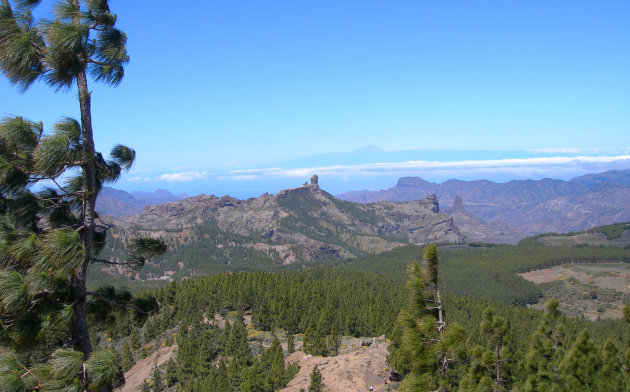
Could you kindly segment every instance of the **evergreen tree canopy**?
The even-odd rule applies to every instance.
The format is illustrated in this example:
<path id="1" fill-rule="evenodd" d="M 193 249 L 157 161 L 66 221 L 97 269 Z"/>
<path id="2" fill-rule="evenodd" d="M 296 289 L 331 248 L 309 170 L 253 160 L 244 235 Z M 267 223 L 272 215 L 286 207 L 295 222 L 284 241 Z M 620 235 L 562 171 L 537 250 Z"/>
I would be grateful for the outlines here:
<path id="1" fill-rule="evenodd" d="M 155 307 L 155 301 L 132 298 L 127 291 L 106 287 L 90 292 L 86 290 L 87 267 L 92 263 L 119 264 L 140 268 L 148 258 L 163 253 L 166 249 L 159 240 L 139 238 L 129 244 L 130 256 L 120 263 L 98 258 L 109 226 L 100 220 L 94 209 L 96 197 L 103 184 L 117 180 L 123 171 L 130 168 L 135 158 L 134 149 L 120 145 L 113 147 L 108 160 L 95 150 L 91 118 L 91 106 L 87 75 L 111 85 L 117 85 L 123 78 L 123 66 L 128 62 L 125 34 L 115 28 L 116 16 L 110 12 L 107 0 L 68 0 L 55 3 L 50 20 L 37 21 L 32 10 L 40 0 L 1 1 L 0 6 L 0 69 L 10 82 L 23 91 L 40 78 L 56 90 L 77 87 L 81 119 L 63 118 L 54 125 L 51 132 L 45 132 L 44 125 L 19 117 L 7 117 L 0 122 L 0 320 L 2 324 L 0 339 L 3 345 L 17 351 L 31 350 L 23 364 L 12 354 L 3 353 L 8 372 L 1 375 L 15 374 L 2 385 L 16 391 L 38 387 L 52 389 L 57 385 L 96 390 L 109 387 L 121 376 L 116 357 L 111 351 L 92 352 L 86 311 L 92 314 L 97 322 L 109 321 L 113 310 L 132 308 L 145 315 Z"/>

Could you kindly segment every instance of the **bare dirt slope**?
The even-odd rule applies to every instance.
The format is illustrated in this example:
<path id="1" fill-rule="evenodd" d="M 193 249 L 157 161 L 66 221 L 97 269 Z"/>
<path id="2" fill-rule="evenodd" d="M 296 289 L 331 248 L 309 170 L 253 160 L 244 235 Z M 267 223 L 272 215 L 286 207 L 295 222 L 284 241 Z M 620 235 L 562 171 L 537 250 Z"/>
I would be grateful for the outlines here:
<path id="1" fill-rule="evenodd" d="M 137 362 L 131 369 L 124 374 L 125 378 L 125 385 L 116 391 L 121 392 L 134 392 L 139 391 L 141 385 L 144 380 L 152 377 L 154 367 L 160 367 L 166 363 L 171 358 L 172 358 L 177 350 L 177 345 L 175 344 L 169 347 L 165 347 L 155 352 L 146 358 Z"/>
<path id="2" fill-rule="evenodd" d="M 397 383 L 384 383 L 384 378 L 390 374 L 391 369 L 386 363 L 388 342 L 382 337 L 374 339 L 373 343 L 368 347 L 361 346 L 362 339 L 353 339 L 345 340 L 339 355 L 332 357 L 313 357 L 300 351 L 292 354 L 285 359 L 288 364 L 297 363 L 300 368 L 299 372 L 291 382 L 280 392 L 298 392 L 302 389 L 308 390 L 312 370 L 316 364 L 321 373 L 325 390 L 332 392 L 337 391 L 369 391 L 372 384 L 374 391 L 395 391 L 399 388 Z"/>

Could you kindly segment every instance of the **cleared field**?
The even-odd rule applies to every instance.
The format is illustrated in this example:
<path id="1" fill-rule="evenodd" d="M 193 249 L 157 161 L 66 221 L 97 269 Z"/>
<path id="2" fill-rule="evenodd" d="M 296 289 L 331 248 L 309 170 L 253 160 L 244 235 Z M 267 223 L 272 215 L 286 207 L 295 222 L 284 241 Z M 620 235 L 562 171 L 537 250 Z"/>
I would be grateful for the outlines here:
<path id="1" fill-rule="evenodd" d="M 545 297 L 538 306 L 542 306 L 547 299 L 554 298 L 560 302 L 560 309 L 570 316 L 583 316 L 592 320 L 607 318 L 618 318 L 622 316 L 622 308 L 624 304 L 630 304 L 630 263 L 608 263 L 586 264 L 577 263 L 573 264 L 565 264 L 551 268 L 533 271 L 521 274 L 522 277 L 538 285 Z"/>
<path id="2" fill-rule="evenodd" d="M 625 230 L 618 238 L 608 239 L 607 235 L 603 233 L 586 233 L 571 235 L 556 235 L 542 236 L 538 238 L 538 242 L 539 242 L 546 246 L 577 246 L 581 245 L 596 246 L 604 246 L 625 247 L 630 245 L 630 230 Z"/>

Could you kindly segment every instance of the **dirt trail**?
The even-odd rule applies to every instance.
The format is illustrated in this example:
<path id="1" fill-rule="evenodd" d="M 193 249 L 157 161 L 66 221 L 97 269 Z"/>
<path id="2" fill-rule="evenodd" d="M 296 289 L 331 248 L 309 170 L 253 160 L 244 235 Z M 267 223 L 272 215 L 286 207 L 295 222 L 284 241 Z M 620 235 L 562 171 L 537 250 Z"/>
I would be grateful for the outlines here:
<path id="1" fill-rule="evenodd" d="M 297 351 L 284 360 L 289 364 L 297 363 L 300 368 L 299 372 L 295 377 L 281 392 L 298 392 L 302 389 L 307 390 L 310 384 L 310 376 L 314 366 L 317 365 L 322 375 L 322 380 L 326 390 L 332 392 L 343 392 L 350 391 L 357 392 L 368 391 L 371 384 L 376 392 L 398 390 L 398 384 L 389 382 L 385 385 L 384 378 L 390 374 L 391 369 L 386 363 L 388 342 L 383 337 L 375 339 L 369 347 L 361 346 L 362 339 L 351 339 L 343 342 L 345 347 L 341 350 L 340 354 L 334 357 L 315 357 Z"/>
<path id="2" fill-rule="evenodd" d="M 166 363 L 169 359 L 173 357 L 178 345 L 174 344 L 171 346 L 162 348 L 144 359 L 139 361 L 128 371 L 124 374 L 126 382 L 122 388 L 115 390 L 118 392 L 134 392 L 138 391 L 144 380 L 153 376 L 153 368 L 159 367 Z"/>

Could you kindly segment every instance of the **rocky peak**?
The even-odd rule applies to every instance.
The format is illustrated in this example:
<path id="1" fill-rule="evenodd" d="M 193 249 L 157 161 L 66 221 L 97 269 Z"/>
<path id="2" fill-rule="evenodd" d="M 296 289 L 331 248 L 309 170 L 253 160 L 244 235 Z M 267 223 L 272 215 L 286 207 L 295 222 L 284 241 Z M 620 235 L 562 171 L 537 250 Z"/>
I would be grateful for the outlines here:
<path id="1" fill-rule="evenodd" d="M 318 186 L 318 177 L 315 173 L 310 179 L 310 184 L 313 186 Z"/>
<path id="2" fill-rule="evenodd" d="M 451 211 L 463 211 L 464 209 L 464 205 L 463 200 L 459 195 L 454 198 L 454 201 L 451 209 Z"/>
<path id="3" fill-rule="evenodd" d="M 435 194 L 431 194 L 427 196 L 425 200 L 431 205 L 430 210 L 435 213 L 439 213 L 439 203 L 436 195 Z"/>

